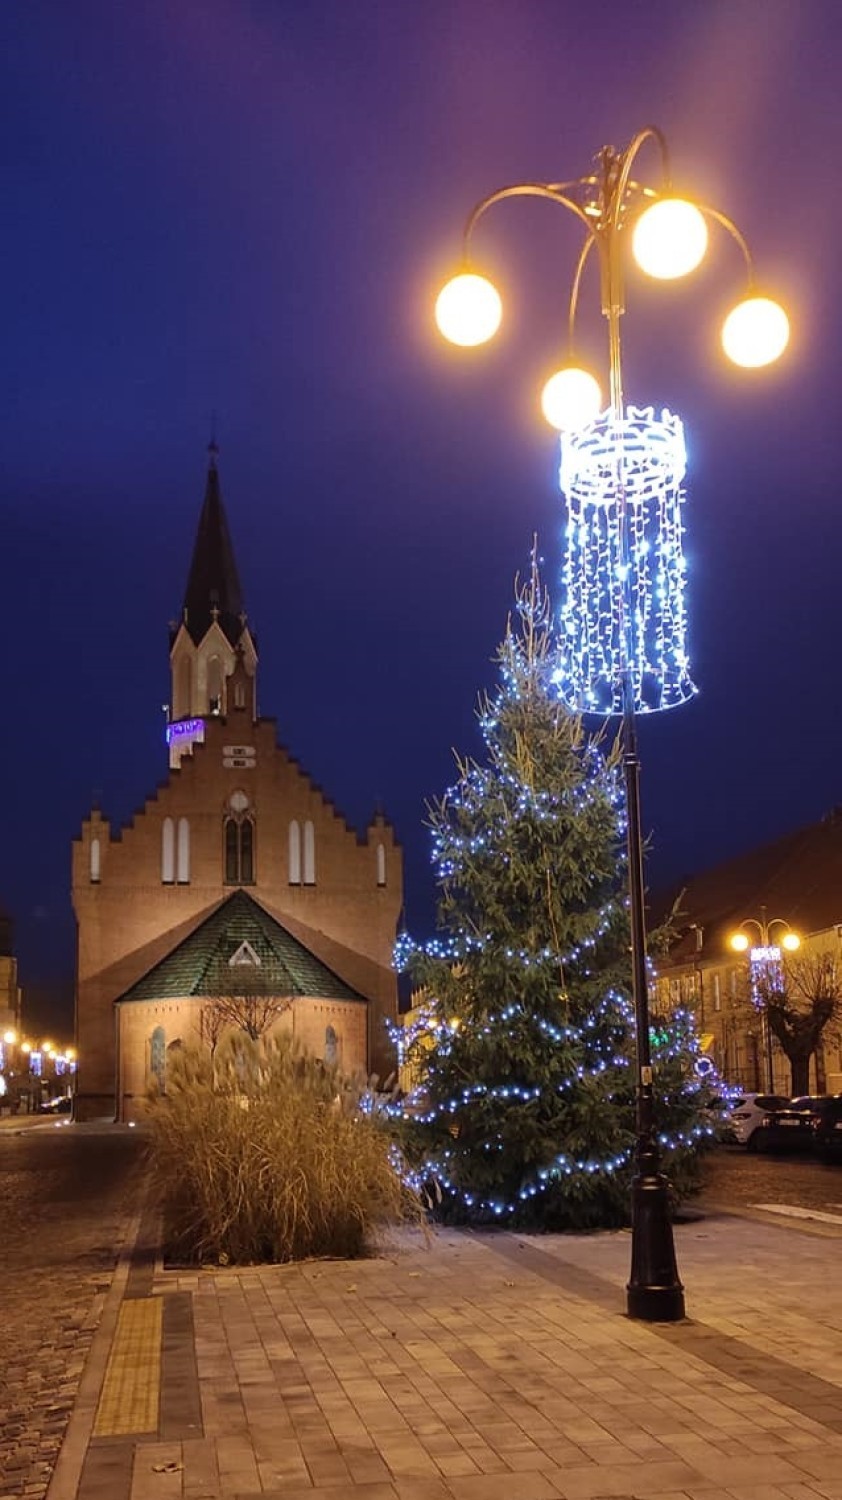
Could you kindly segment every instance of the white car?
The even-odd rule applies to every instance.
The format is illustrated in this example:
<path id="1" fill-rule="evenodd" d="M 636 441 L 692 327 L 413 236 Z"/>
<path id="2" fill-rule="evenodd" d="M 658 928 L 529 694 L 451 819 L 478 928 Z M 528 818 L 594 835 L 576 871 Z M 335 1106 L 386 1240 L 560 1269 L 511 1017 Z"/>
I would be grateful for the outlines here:
<path id="1" fill-rule="evenodd" d="M 737 1143 L 748 1147 L 752 1137 L 767 1112 L 789 1105 L 790 1101 L 788 1097 L 772 1094 L 763 1094 L 747 1093 L 735 1099 L 727 1119 Z"/>

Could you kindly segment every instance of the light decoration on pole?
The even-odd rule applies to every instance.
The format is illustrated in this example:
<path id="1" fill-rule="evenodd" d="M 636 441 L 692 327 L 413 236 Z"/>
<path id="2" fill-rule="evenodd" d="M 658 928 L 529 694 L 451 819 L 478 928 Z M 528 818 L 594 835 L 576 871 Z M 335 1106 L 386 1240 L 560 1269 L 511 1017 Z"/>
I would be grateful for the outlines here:
<path id="1" fill-rule="evenodd" d="M 657 419 L 652 409 L 628 407 L 624 419 L 615 419 L 610 409 L 589 425 L 563 438 L 560 482 L 567 501 L 560 621 L 559 665 L 554 676 L 563 699 L 576 711 L 620 715 L 624 709 L 624 665 L 629 669 L 635 712 L 653 711 L 681 704 L 696 692 L 690 677 L 686 638 L 685 565 L 682 546 L 682 509 L 686 453 L 681 419 L 664 410 Z M 626 558 L 623 554 L 621 515 L 623 505 L 627 521 Z M 623 597 L 626 590 L 631 610 L 624 612 Z"/>
<path id="2" fill-rule="evenodd" d="M 801 938 L 782 917 L 767 919 L 765 905 L 760 907 L 760 918 L 746 918 L 729 938 L 729 945 L 733 951 L 748 954 L 750 996 L 752 1003 L 760 1018 L 762 1047 L 765 1061 L 765 1086 L 769 1093 L 774 1092 L 774 1060 L 771 1029 L 767 1009 L 769 995 L 784 990 L 783 952 L 796 952 L 801 946 Z M 753 946 L 745 927 L 754 928 L 759 941 Z M 772 930 L 776 927 L 784 928 L 779 944 L 773 940 Z"/>
<path id="3" fill-rule="evenodd" d="M 646 127 L 621 151 L 604 146 L 587 176 L 561 183 L 523 182 L 497 189 L 473 208 L 464 230 L 462 270 L 438 298 L 437 319 L 446 338 L 476 344 L 480 337 L 455 338 L 439 309 L 480 294 L 465 278 L 471 274 L 470 246 L 474 229 L 492 206 L 513 197 L 541 197 L 572 212 L 586 232 L 569 294 L 567 368 L 575 365 L 575 325 L 581 279 L 590 256 L 598 263 L 601 309 L 607 323 L 610 409 L 584 427 L 553 408 L 544 415 L 564 433 L 562 469 L 569 504 L 559 688 L 577 708 L 619 715 L 627 807 L 630 946 L 637 1049 L 637 1173 L 632 1186 L 632 1268 L 628 1288 L 628 1315 L 653 1321 L 674 1321 L 684 1316 L 683 1288 L 678 1277 L 669 1212 L 668 1185 L 659 1167 L 649 1029 L 642 834 L 636 713 L 678 705 L 693 694 L 687 657 L 680 509 L 684 461 L 678 420 L 664 412 L 659 433 L 653 413 L 626 407 L 623 394 L 620 327 L 625 305 L 625 244 L 628 237 L 641 270 L 659 279 L 671 279 L 694 270 L 705 254 L 708 218 L 729 232 L 744 257 L 748 292 L 726 320 L 722 342 L 727 356 L 745 368 L 758 368 L 776 359 L 786 346 L 790 325 L 780 304 L 758 294 L 752 258 L 745 239 L 732 220 L 718 210 L 675 197 L 665 136 L 656 127 Z M 663 171 L 660 190 L 644 186 L 632 176 L 637 156 L 648 141 L 658 146 Z M 496 330 L 498 319 L 484 322 L 483 340 Z M 631 443 L 634 420 L 641 424 Z"/>

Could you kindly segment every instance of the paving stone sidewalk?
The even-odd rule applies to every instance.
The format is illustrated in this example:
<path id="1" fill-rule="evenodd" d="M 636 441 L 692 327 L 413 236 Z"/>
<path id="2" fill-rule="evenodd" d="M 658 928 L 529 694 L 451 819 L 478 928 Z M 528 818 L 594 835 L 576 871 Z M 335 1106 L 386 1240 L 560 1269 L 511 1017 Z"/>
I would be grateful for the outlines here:
<path id="1" fill-rule="evenodd" d="M 627 1233 L 568 1238 L 438 1232 L 430 1245 L 404 1238 L 375 1259 L 183 1274 L 157 1269 L 134 1294 L 164 1303 L 160 1415 L 156 1431 L 92 1438 L 77 1500 L 417 1500 L 829 1500 L 842 1500 L 842 1301 L 838 1289 L 842 1236 L 719 1216 L 677 1229 L 677 1247 L 691 1318 L 681 1325 L 659 1327 L 630 1322 L 623 1314 L 630 1242 Z"/>

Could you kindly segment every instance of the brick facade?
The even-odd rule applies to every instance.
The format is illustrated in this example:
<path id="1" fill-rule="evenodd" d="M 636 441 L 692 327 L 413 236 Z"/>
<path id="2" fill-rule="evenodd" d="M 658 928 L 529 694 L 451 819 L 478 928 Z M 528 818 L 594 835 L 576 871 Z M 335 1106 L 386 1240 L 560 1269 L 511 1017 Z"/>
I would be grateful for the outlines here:
<path id="1" fill-rule="evenodd" d="M 278 742 L 273 719 L 253 719 L 255 654 L 242 617 L 246 644 L 227 661 L 222 703 L 190 701 L 190 712 L 203 708 L 200 735 L 127 826 L 115 831 L 99 811 L 90 813 L 72 847 L 72 899 L 78 927 L 77 1011 L 78 1119 L 124 1113 L 117 1091 L 118 1060 L 115 1004 L 126 990 L 171 952 L 240 884 L 305 947 L 366 1000 L 365 1037 L 360 1044 L 358 1016 L 340 1039 L 347 1058 L 382 1076 L 394 1067 L 383 1021 L 397 1014 L 397 989 L 390 959 L 403 899 L 402 855 L 390 824 L 378 814 L 360 837 Z M 132 1080 L 132 1094 L 147 1064 L 142 1020 L 124 1020 L 120 1077 Z M 225 826 L 245 819 L 251 824 L 251 867 L 233 871 Z M 174 700 L 189 649 L 182 627 L 173 645 Z M 212 625 L 195 647 L 196 663 L 204 662 L 219 612 L 214 605 Z M 296 1027 L 308 1034 L 309 1001 L 297 1001 Z M 291 845 L 290 824 L 297 825 L 298 860 Z M 248 690 L 236 690 L 239 678 Z"/>

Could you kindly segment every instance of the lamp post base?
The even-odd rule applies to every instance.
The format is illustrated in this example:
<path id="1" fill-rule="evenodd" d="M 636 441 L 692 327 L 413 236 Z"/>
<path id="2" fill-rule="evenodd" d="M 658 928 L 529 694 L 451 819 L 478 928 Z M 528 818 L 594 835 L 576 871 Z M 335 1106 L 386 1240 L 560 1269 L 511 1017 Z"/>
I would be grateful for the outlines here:
<path id="1" fill-rule="evenodd" d="M 658 1172 L 640 1173 L 632 1181 L 632 1262 L 630 1278 L 627 1287 L 627 1311 L 630 1318 L 653 1322 L 679 1322 L 685 1315 L 683 1288 L 678 1275 L 669 1209 L 667 1179 Z"/>

